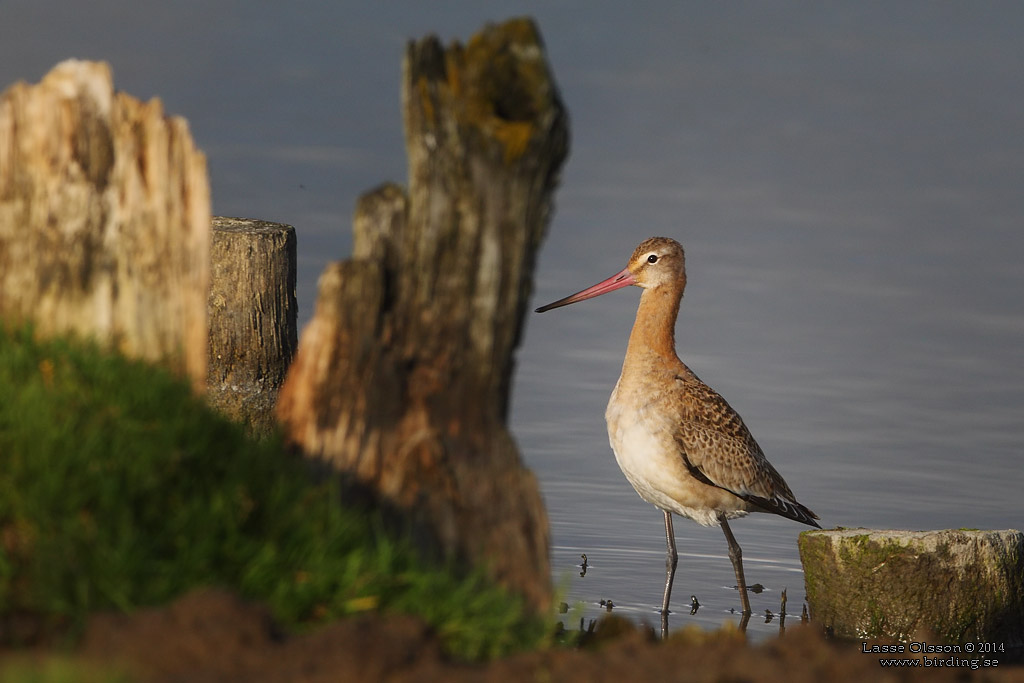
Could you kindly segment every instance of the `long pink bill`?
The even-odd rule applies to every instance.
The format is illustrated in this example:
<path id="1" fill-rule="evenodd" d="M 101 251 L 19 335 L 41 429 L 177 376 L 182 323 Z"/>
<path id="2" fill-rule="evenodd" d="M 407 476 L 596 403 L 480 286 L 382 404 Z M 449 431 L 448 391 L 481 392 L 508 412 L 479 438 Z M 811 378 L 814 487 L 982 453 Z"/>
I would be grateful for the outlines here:
<path id="1" fill-rule="evenodd" d="M 539 313 L 602 295 L 624 287 L 636 284 L 635 278 L 628 267 L 615 275 L 588 288 L 559 300 L 538 308 L 534 311 Z"/>

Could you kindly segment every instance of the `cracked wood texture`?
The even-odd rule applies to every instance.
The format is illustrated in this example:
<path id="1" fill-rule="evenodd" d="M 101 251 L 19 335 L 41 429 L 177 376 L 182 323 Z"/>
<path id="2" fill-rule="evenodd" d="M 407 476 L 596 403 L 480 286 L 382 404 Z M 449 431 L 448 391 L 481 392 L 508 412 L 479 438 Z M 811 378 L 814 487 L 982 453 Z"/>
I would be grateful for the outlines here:
<path id="1" fill-rule="evenodd" d="M 277 426 L 275 410 L 279 390 L 297 346 L 296 259 L 296 236 L 293 226 L 259 220 L 214 216 L 211 250 L 211 283 L 208 302 L 209 334 L 209 368 L 206 399 L 209 404 L 232 419 L 243 423 L 256 435 L 269 435 Z"/>
<path id="2" fill-rule="evenodd" d="M 110 67 L 103 63 L 70 60 L 57 65 L 37 86 L 19 82 L 0 95 L 0 319 L 16 324 L 31 321 L 38 335 L 75 333 L 144 360 L 161 361 L 190 378 L 198 393 L 205 389 L 207 354 L 206 302 L 209 276 L 210 200 L 205 157 L 195 146 L 184 119 L 165 116 L 159 99 L 143 102 L 113 89 Z"/>
<path id="3" fill-rule="evenodd" d="M 485 568 L 501 583 L 520 592 L 538 609 L 547 608 L 551 598 L 547 517 L 534 476 L 523 466 L 507 423 L 514 350 L 520 337 L 537 252 L 551 215 L 553 194 L 568 145 L 568 119 L 547 64 L 538 30 L 528 19 L 487 26 L 465 44 L 442 46 L 434 36 L 410 43 L 404 60 L 402 89 L 410 190 L 389 184 L 363 195 L 356 208 L 352 259 L 330 265 L 321 276 L 316 307 L 281 393 L 277 412 L 289 439 L 309 456 L 329 463 L 385 502 L 405 512 L 448 553 Z"/>

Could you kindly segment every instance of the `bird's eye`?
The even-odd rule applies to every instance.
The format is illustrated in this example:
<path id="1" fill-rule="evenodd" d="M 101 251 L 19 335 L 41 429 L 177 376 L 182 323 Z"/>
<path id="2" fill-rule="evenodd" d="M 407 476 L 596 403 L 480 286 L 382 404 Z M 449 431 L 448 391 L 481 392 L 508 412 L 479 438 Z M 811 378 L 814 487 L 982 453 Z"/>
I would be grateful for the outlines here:
<path id="1" fill-rule="evenodd" d="M 647 260 L 648 263 L 653 264 L 657 262 L 659 257 L 655 254 L 650 254 Z"/>

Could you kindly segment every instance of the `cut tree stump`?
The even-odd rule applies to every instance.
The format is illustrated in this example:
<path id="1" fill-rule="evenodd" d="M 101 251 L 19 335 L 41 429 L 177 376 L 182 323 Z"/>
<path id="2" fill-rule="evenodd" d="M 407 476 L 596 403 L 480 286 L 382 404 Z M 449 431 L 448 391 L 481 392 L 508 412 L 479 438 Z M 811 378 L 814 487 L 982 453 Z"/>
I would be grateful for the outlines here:
<path id="1" fill-rule="evenodd" d="M 321 276 L 317 303 L 280 396 L 278 412 L 289 439 L 309 456 L 329 463 L 428 529 L 446 552 L 484 567 L 500 582 L 524 594 L 538 610 L 550 606 L 547 518 L 535 478 L 522 464 L 506 423 L 514 357 L 531 288 L 535 258 L 552 209 L 552 196 L 568 144 L 568 120 L 547 65 L 538 31 L 532 21 L 521 19 L 487 27 L 464 46 L 456 43 L 444 48 L 434 36 L 408 44 L 402 86 L 410 190 L 388 184 L 361 197 L 355 214 L 353 259 L 329 266 Z"/>
<path id="2" fill-rule="evenodd" d="M 257 435 L 268 435 L 276 426 L 275 408 L 279 391 L 297 346 L 296 257 L 296 235 L 292 226 L 251 219 L 214 217 L 211 256 L 211 284 L 208 304 L 209 326 L 209 365 L 206 400 L 215 408 L 232 419 L 246 424 Z"/>
<path id="3" fill-rule="evenodd" d="M 66 60 L 49 72 L 37 86 L 19 82 L 0 95 L 0 319 L 16 325 L 31 321 L 37 334 L 45 336 L 71 333 L 90 338 L 133 357 L 164 362 L 189 378 L 200 393 L 206 385 L 207 341 L 206 303 L 209 278 L 210 201 L 205 156 L 196 149 L 184 118 L 166 117 L 158 99 L 145 103 L 114 89 L 108 64 Z"/>
<path id="4" fill-rule="evenodd" d="M 956 530 L 930 531 L 903 531 L 856 529 L 804 531 L 798 540 L 811 619 L 838 636 L 852 638 L 888 638 L 905 641 L 921 632 L 929 632 L 947 644 L 983 641 L 1003 643 L 1009 648 L 1024 645 L 1024 534 L 1016 530 L 996 531 Z"/>

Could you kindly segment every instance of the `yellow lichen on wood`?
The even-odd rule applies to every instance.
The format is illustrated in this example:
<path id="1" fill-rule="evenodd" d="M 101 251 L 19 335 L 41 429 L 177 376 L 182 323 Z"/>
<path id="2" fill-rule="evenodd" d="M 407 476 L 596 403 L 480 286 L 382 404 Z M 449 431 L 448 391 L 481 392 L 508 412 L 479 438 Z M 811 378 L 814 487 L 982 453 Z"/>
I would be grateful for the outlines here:
<path id="1" fill-rule="evenodd" d="M 422 76 L 417 79 L 415 86 L 420 100 L 420 107 L 425 121 L 432 127 L 436 127 L 437 123 L 436 114 L 431 91 L 430 85 L 426 77 Z"/>
<path id="2" fill-rule="evenodd" d="M 504 163 L 514 162 L 524 154 L 532 137 L 537 133 L 536 118 L 552 106 L 551 80 L 534 23 L 527 19 L 517 19 L 502 24 L 500 31 L 492 26 L 473 36 L 464 47 L 455 45 L 446 50 L 447 80 L 454 98 L 459 104 L 461 123 L 475 127 L 502 145 Z"/>
<path id="3" fill-rule="evenodd" d="M 462 72 L 464 65 L 464 51 L 461 45 L 456 42 L 449 47 L 445 52 L 445 57 L 447 84 L 453 99 L 457 101 L 463 97 L 463 91 Z"/>
<path id="4" fill-rule="evenodd" d="M 504 146 L 504 161 L 508 164 L 519 159 L 524 153 L 535 131 L 532 122 L 495 122 L 494 135 Z"/>

